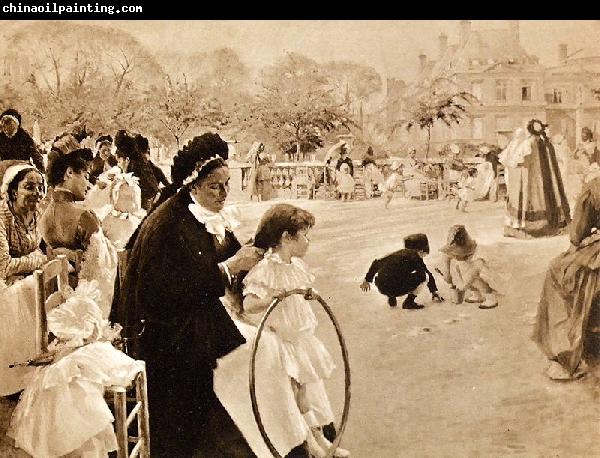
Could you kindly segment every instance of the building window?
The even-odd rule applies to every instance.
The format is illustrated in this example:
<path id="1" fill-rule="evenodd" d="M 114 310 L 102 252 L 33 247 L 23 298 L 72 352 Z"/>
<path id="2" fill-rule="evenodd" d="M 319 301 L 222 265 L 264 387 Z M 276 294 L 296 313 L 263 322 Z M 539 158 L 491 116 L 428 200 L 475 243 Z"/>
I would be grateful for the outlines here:
<path id="1" fill-rule="evenodd" d="M 508 86 L 508 82 L 505 80 L 497 80 L 496 83 L 496 100 L 499 101 L 506 101 L 507 99 Z"/>
<path id="2" fill-rule="evenodd" d="M 522 101 L 531 101 L 532 99 L 532 89 L 530 84 L 523 84 L 521 88 L 521 97 Z"/>
<path id="3" fill-rule="evenodd" d="M 474 81 L 476 82 L 472 82 L 472 86 L 471 89 L 472 95 L 478 99 L 480 101 L 482 101 L 483 97 L 482 86 L 482 82 L 480 81 Z"/>
<path id="4" fill-rule="evenodd" d="M 479 139 L 483 138 L 483 118 L 473 118 L 472 123 L 472 138 L 475 139 Z"/>
<path id="5" fill-rule="evenodd" d="M 553 89 L 552 100 L 553 103 L 562 103 L 562 90 L 560 89 L 555 89 L 557 88 Z"/>

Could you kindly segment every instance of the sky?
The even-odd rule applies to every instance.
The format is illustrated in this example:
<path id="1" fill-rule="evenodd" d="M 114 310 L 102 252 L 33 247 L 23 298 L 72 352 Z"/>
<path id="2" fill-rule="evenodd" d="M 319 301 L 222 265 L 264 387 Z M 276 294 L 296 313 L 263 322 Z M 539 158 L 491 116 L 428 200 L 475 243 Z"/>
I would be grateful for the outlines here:
<path id="1" fill-rule="evenodd" d="M 447 35 L 449 44 L 458 42 L 459 21 L 421 20 L 401 21 L 311 20 L 280 21 L 274 20 L 253 21 L 214 20 L 210 21 L 86 21 L 98 25 L 115 27 L 129 32 L 152 51 L 174 50 L 185 54 L 191 51 L 208 51 L 223 47 L 230 47 L 238 53 L 243 61 L 253 68 L 258 68 L 271 63 L 286 52 L 299 52 L 322 62 L 333 60 L 350 60 L 374 66 L 383 76 L 411 80 L 416 74 L 418 66 L 418 55 L 423 52 L 434 59 L 437 55 L 439 33 L 443 32 Z M 528 52 L 538 56 L 543 64 L 552 65 L 557 64 L 558 44 L 562 42 L 569 44 L 569 53 L 584 47 L 587 53 L 600 55 L 600 21 L 520 21 L 521 43 Z M 507 28 L 507 21 L 472 21 L 472 29 L 479 30 Z"/>

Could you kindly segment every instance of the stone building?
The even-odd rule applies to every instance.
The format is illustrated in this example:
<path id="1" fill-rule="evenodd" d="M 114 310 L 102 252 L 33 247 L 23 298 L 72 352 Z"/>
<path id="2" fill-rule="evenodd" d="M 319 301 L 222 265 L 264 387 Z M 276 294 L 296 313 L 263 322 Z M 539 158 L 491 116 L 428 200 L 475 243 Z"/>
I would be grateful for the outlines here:
<path id="1" fill-rule="evenodd" d="M 475 96 L 476 100 L 468 106 L 469 115 L 458 124 L 448 128 L 440 122 L 432 129 L 431 142 L 433 150 L 446 143 L 483 143 L 504 144 L 513 130 L 533 118 L 545 120 L 544 68 L 539 62 L 538 58 L 526 52 L 521 45 L 519 35 L 519 21 L 508 21 L 508 27 L 504 29 L 486 30 L 472 30 L 471 21 L 463 20 L 460 24 L 459 43 L 449 45 L 446 34 L 440 34 L 437 60 L 432 60 L 422 53 L 419 57 L 420 70 L 417 80 L 411 87 L 426 86 L 435 80 L 442 79 L 451 92 L 465 91 Z"/>
<path id="2" fill-rule="evenodd" d="M 581 131 L 583 127 L 588 127 L 593 130 L 597 141 L 600 131 L 600 100 L 594 94 L 593 90 L 600 89 L 600 56 L 596 55 L 585 50 L 579 50 L 569 55 L 567 44 L 558 44 L 559 65 L 545 69 L 544 83 L 547 120 L 552 134 L 559 133 L 565 136 L 570 147 L 574 148 L 581 137 Z"/>

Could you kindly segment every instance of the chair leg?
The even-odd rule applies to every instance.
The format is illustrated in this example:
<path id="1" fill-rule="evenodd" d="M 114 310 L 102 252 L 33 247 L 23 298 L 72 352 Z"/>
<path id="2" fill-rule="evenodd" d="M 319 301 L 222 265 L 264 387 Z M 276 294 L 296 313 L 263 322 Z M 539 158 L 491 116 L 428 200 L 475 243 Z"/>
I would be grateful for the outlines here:
<path id="1" fill-rule="evenodd" d="M 150 458 L 150 439 L 149 416 L 146 373 L 145 369 L 141 371 L 136 379 L 136 400 L 142 403 L 142 407 L 138 414 L 138 435 L 143 444 L 140 454 L 142 458 Z"/>
<path id="2" fill-rule="evenodd" d="M 128 458 L 128 442 L 127 419 L 126 396 L 126 390 L 120 387 L 115 387 L 113 392 L 115 415 L 115 430 L 117 438 L 118 449 L 117 454 L 117 458 Z"/>

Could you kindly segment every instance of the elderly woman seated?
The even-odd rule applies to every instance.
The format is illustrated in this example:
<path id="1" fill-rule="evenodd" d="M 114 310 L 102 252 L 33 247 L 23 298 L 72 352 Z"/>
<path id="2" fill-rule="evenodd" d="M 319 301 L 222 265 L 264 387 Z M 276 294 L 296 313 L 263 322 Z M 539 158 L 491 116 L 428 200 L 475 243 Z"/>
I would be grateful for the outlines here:
<path id="1" fill-rule="evenodd" d="M 45 181 L 41 172 L 30 163 L 18 161 L 1 161 L 0 166 L 0 172 L 2 176 L 0 190 L 2 197 L 0 201 L 0 283 L 11 284 L 38 269 L 46 262 L 46 257 L 40 248 L 41 236 L 38 224 L 40 217 L 40 204 L 45 194 Z"/>

